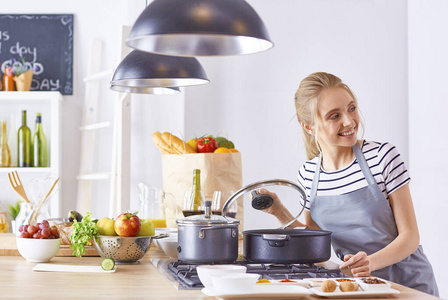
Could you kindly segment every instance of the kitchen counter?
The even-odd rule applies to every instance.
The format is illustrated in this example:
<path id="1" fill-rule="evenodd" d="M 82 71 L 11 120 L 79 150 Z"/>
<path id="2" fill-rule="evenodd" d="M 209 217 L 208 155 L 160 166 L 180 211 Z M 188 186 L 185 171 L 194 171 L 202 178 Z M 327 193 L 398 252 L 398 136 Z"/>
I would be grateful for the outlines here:
<path id="1" fill-rule="evenodd" d="M 199 290 L 178 290 L 163 277 L 152 264 L 150 258 L 164 257 L 163 252 L 152 246 L 150 251 L 138 264 L 128 265 L 118 265 L 116 273 L 75 273 L 53 272 L 36 272 L 31 270 L 37 263 L 30 263 L 20 256 L 0 256 L 0 299 L 20 298 L 53 299 L 95 299 L 100 298 L 123 299 L 215 299 L 206 296 Z M 54 257 L 50 263 L 55 264 L 70 264 L 99 266 L 102 259 L 101 257 L 85 257 L 81 258 L 71 257 Z M 398 290 L 402 293 L 388 299 L 439 299 L 430 295 L 399 285 L 392 283 L 393 288 Z M 315 296 L 308 296 L 300 299 L 326 299 Z"/>

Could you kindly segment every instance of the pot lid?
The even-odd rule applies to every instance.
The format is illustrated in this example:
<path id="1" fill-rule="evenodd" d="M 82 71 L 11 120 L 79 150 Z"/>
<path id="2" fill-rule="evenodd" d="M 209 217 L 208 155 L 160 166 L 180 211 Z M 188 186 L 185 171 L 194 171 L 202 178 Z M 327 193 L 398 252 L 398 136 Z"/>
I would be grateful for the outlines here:
<path id="1" fill-rule="evenodd" d="M 218 215 L 211 215 L 207 217 L 206 213 L 205 215 L 196 215 L 181 219 L 176 220 L 177 225 L 178 224 L 189 225 L 217 225 L 221 224 L 228 225 L 237 224 L 237 225 L 241 222 L 238 220 L 230 217 L 226 217 Z"/>
<path id="2" fill-rule="evenodd" d="M 177 224 L 190 225 L 227 225 L 231 225 L 235 224 L 237 225 L 241 222 L 238 220 L 230 217 L 219 215 L 211 215 L 211 201 L 205 201 L 205 214 L 199 215 L 188 216 L 187 218 L 175 220 Z"/>

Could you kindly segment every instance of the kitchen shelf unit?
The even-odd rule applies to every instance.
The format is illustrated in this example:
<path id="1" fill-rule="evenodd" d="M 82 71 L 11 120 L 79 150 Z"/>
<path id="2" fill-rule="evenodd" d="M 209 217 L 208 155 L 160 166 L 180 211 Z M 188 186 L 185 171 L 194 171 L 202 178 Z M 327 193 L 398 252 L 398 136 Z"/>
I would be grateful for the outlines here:
<path id="1" fill-rule="evenodd" d="M 34 178 L 41 180 L 45 179 L 48 175 L 52 174 L 60 176 L 61 170 L 61 143 L 60 134 L 61 130 L 60 117 L 60 108 L 63 97 L 60 93 L 51 91 L 47 92 L 34 91 L 30 92 L 0 92 L 0 120 L 7 120 L 7 128 L 8 144 L 11 152 L 12 162 L 12 167 L 6 167 L 0 168 L 0 199 L 2 207 L 7 210 L 7 203 L 14 203 L 20 199 L 10 185 L 7 175 L 10 172 L 17 171 L 27 194 L 28 198 L 32 198 L 32 192 L 30 186 L 30 181 Z M 42 125 L 47 141 L 48 161 L 49 167 L 17 167 L 17 132 L 22 123 L 22 110 L 27 110 L 27 125 L 33 135 L 35 130 L 35 117 L 38 112 L 42 114 Z M 60 187 L 49 200 L 49 212 L 51 217 L 60 217 Z"/>

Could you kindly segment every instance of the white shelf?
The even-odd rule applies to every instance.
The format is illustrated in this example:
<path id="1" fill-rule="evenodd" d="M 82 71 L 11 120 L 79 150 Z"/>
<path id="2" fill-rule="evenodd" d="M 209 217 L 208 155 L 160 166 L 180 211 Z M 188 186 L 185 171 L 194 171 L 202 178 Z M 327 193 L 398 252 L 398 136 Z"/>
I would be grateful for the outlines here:
<path id="1" fill-rule="evenodd" d="M 22 110 L 27 110 L 27 124 L 33 135 L 35 128 L 35 117 L 37 112 L 42 113 L 42 124 L 47 140 L 49 167 L 20 167 L 14 166 L 14 159 L 12 167 L 0 168 L 0 189 L 2 192 L 0 200 L 3 208 L 8 208 L 7 203 L 12 203 L 20 199 L 10 185 L 8 178 L 7 173 L 17 171 L 27 194 L 30 199 L 31 193 L 30 188 L 26 186 L 33 178 L 42 179 L 46 178 L 50 174 L 54 174 L 60 176 L 61 157 L 60 120 L 60 104 L 62 101 L 62 95 L 58 92 L 36 92 L 0 92 L 0 120 L 7 120 L 7 126 L 8 142 L 11 152 L 11 156 L 15 159 L 17 155 L 14 153 L 17 149 L 17 138 L 13 136 L 21 125 L 21 114 Z M 60 204 L 60 188 L 51 200 L 50 207 L 50 213 L 51 217 L 61 217 Z"/>

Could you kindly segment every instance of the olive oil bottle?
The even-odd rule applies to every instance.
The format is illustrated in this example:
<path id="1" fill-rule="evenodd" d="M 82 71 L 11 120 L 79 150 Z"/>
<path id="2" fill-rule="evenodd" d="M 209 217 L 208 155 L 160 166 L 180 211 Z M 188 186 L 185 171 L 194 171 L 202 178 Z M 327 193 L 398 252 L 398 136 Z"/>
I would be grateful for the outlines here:
<path id="1" fill-rule="evenodd" d="M 40 113 L 37 113 L 36 120 L 35 131 L 33 135 L 32 143 L 33 155 L 32 165 L 35 167 L 47 167 L 48 163 L 47 162 L 47 141 L 43 130 L 42 123 L 42 118 Z"/>
<path id="2" fill-rule="evenodd" d="M 32 152 L 31 135 L 31 131 L 27 125 L 27 111 L 23 109 L 22 114 L 22 125 L 18 131 L 18 154 L 17 158 L 19 167 L 32 167 Z"/>
<path id="3" fill-rule="evenodd" d="M 0 142 L 0 167 L 10 167 L 11 163 L 11 159 L 10 150 L 7 142 L 6 127 L 6 121 L 1 121 L 2 133 L 1 131 Z"/>

